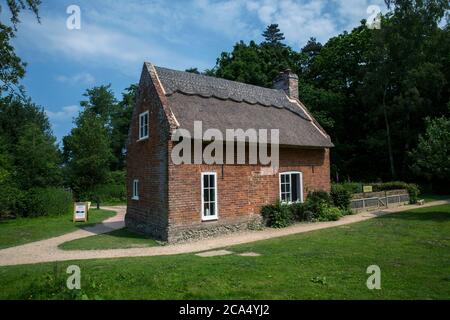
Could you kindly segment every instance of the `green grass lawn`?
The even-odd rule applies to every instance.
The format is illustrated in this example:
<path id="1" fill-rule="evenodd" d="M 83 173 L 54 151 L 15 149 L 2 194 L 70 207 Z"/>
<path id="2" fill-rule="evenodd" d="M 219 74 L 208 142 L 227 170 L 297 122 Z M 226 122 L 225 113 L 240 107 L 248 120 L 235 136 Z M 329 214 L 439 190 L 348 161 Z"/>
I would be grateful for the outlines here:
<path id="1" fill-rule="evenodd" d="M 138 248 L 150 247 L 158 245 L 157 241 L 136 234 L 131 232 L 126 229 L 121 229 L 109 233 L 93 236 L 64 243 L 59 247 L 64 250 L 88 250 L 111 249 Z"/>
<path id="2" fill-rule="evenodd" d="M 450 205 L 393 214 L 355 224 L 227 248 L 235 253 L 252 252 L 260 253 L 261 257 L 243 257 L 235 255 L 207 258 L 198 257 L 193 254 L 173 256 L 115 259 L 53 263 L 0 268 L 0 299 L 71 299 L 75 298 L 104 299 L 450 299 Z M 82 290 L 77 292 L 64 289 L 67 265 L 80 265 Z M 381 290 L 370 291 L 366 286 L 367 276 L 366 269 L 372 265 L 378 265 L 381 269 Z"/>
<path id="3" fill-rule="evenodd" d="M 74 231 L 81 227 L 85 227 L 90 225 L 95 224 L 115 215 L 115 213 L 110 211 L 91 209 L 89 215 L 89 222 L 85 223 L 78 223 L 74 224 L 72 220 L 72 215 L 55 216 L 49 217 L 25 218 L 21 218 L 13 220 L 8 220 L 0 221 L 0 249 L 19 245 L 31 242 L 50 238 Z"/>

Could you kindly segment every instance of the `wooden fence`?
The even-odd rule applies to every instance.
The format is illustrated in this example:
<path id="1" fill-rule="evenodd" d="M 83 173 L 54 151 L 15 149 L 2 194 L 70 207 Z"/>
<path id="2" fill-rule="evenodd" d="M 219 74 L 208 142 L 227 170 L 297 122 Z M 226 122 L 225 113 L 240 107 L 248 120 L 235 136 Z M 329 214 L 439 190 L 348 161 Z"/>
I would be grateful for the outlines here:
<path id="1" fill-rule="evenodd" d="M 351 202 L 351 209 L 356 212 L 365 211 L 370 211 L 380 209 L 384 209 L 390 207 L 395 207 L 404 205 L 410 203 L 410 198 L 407 190 L 393 190 L 389 191 L 355 194 Z"/>

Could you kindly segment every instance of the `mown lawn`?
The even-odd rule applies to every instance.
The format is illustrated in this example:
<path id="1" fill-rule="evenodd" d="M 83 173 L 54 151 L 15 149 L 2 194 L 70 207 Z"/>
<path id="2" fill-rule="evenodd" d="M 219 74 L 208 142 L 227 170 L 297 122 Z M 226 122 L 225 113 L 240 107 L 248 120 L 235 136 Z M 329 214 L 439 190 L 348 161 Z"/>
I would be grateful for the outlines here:
<path id="1" fill-rule="evenodd" d="M 101 222 L 106 219 L 115 215 L 115 213 L 110 211 L 91 209 L 89 213 L 89 222 L 85 223 L 78 223 L 74 224 L 72 220 L 72 215 L 67 215 L 47 217 L 27 218 L 21 218 L 13 220 L 8 220 L 0 221 L 0 249 L 19 245 L 31 242 L 50 238 L 74 231 L 81 227 L 85 227 L 91 225 Z"/>
<path id="2" fill-rule="evenodd" d="M 87 238 L 80 239 L 67 242 L 59 246 L 62 250 L 91 250 L 114 249 L 139 248 L 157 246 L 159 242 L 131 232 L 126 229 L 120 229 L 109 233 L 87 237 Z"/>
<path id="3" fill-rule="evenodd" d="M 260 253 L 261 257 L 243 257 L 235 255 L 207 258 L 198 257 L 192 254 L 162 257 L 130 258 L 42 264 L 29 266 L 0 267 L 0 299 L 70 299 L 74 298 L 105 299 L 450 299 L 450 205 L 431 208 L 424 208 L 408 212 L 395 214 L 351 225 L 227 248 L 235 253 L 252 252 Z M 82 291 L 69 291 L 64 288 L 66 280 L 66 267 L 75 264 L 81 267 Z M 367 266 L 378 265 L 381 269 L 381 290 L 370 291 L 366 286 Z"/>

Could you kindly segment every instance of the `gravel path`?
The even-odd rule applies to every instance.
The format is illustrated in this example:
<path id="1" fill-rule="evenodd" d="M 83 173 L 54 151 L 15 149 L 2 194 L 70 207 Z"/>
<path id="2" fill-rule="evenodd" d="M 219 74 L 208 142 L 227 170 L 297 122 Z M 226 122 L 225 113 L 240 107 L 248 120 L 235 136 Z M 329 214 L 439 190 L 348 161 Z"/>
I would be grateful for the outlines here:
<path id="1" fill-rule="evenodd" d="M 124 227 L 124 218 L 126 207 L 105 207 L 101 209 L 117 211 L 117 215 L 93 227 L 80 230 L 58 237 L 0 250 L 0 266 L 6 266 L 61 261 L 131 257 L 157 256 L 204 252 L 231 246 L 285 236 L 356 223 L 392 213 L 419 208 L 450 204 L 450 200 L 429 203 L 422 206 L 407 206 L 376 212 L 366 212 L 345 217 L 338 221 L 307 224 L 299 224 L 283 229 L 266 229 L 262 231 L 248 231 L 236 234 L 225 235 L 220 237 L 187 243 L 156 247 L 106 250 L 66 251 L 58 249 L 58 245 L 72 240 L 84 238 L 96 234 L 106 233 Z"/>

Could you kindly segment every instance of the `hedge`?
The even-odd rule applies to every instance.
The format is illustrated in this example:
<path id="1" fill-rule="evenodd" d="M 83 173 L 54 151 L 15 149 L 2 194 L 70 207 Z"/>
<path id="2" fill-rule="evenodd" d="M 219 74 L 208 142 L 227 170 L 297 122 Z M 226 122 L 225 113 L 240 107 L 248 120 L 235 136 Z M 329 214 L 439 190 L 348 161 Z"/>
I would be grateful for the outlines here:
<path id="1" fill-rule="evenodd" d="M 21 210 L 24 216 L 51 216 L 71 214 L 73 210 L 73 199 L 71 193 L 61 188 L 50 187 L 48 188 L 34 188 L 29 191 L 25 203 L 25 210 Z"/>

